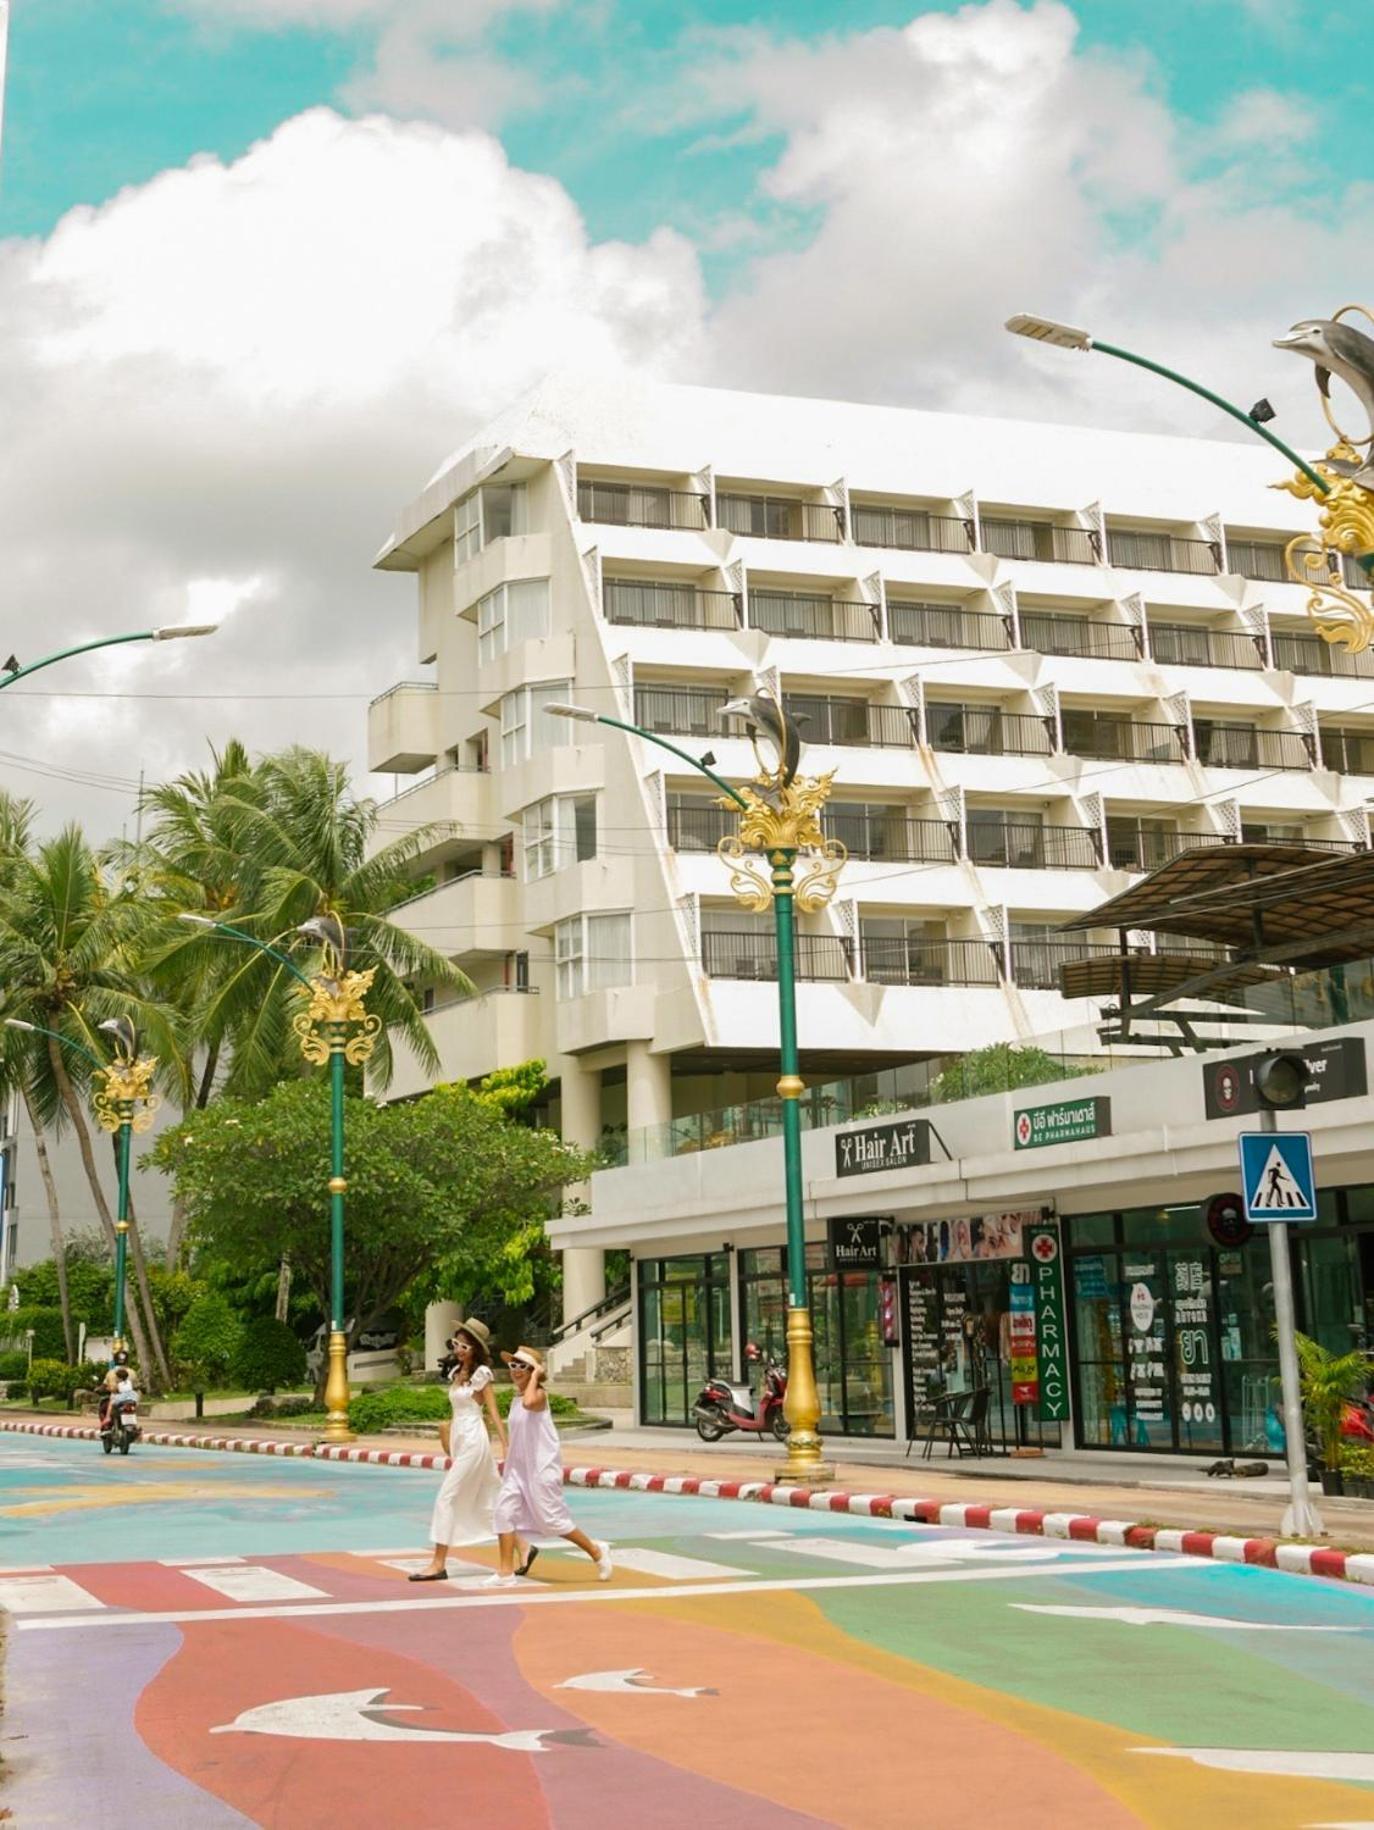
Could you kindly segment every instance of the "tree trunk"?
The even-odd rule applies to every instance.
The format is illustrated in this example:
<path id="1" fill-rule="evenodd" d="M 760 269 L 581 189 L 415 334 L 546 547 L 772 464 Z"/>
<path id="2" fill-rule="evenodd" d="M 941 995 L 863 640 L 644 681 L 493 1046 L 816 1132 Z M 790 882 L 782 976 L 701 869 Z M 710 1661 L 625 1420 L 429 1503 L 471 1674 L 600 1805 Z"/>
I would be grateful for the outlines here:
<path id="1" fill-rule="evenodd" d="M 50 1036 L 47 1044 L 49 1060 L 64 1106 L 75 1131 L 83 1166 L 109 1249 L 113 1255 L 116 1244 L 115 1227 L 96 1166 L 89 1128 L 62 1056 L 61 1047 L 56 1038 Z M 152 1357 L 142 1319 L 135 1304 L 126 1300 L 129 1326 L 140 1363 L 150 1379 L 154 1376 L 157 1364 Z"/>
<path id="2" fill-rule="evenodd" d="M 212 1091 L 220 1054 L 220 1043 L 216 1042 L 209 1047 L 199 1086 L 194 1101 L 195 1109 L 204 1109 L 208 1102 Z"/>
<path id="3" fill-rule="evenodd" d="M 75 1364 L 78 1350 L 76 1333 L 70 1307 L 66 1259 L 66 1245 L 56 1187 L 46 1146 L 45 1135 L 34 1106 L 29 1089 L 26 1083 L 23 1088 L 23 1099 L 33 1135 L 36 1155 L 44 1187 L 50 1223 L 55 1268 L 68 1364 Z"/>
<path id="4" fill-rule="evenodd" d="M 284 1254 L 280 1261 L 275 1304 L 275 1319 L 281 1323 L 287 1323 L 289 1312 L 289 1301 L 292 1279 L 292 1270 L 289 1257 Z"/>
<path id="5" fill-rule="evenodd" d="M 128 1239 L 150 1344 L 156 1357 L 156 1370 L 163 1382 L 165 1390 L 171 1388 L 170 1367 L 162 1341 L 148 1276 L 146 1259 L 137 1220 L 132 1190 L 129 1191 L 127 1217 L 129 1224 Z M 111 1136 L 118 1175 L 119 1138 L 117 1133 Z"/>
<path id="6" fill-rule="evenodd" d="M 179 1268 L 186 1217 L 185 1201 L 178 1195 L 173 1198 L 166 1250 L 167 1254 L 167 1269 L 172 1272 Z"/>

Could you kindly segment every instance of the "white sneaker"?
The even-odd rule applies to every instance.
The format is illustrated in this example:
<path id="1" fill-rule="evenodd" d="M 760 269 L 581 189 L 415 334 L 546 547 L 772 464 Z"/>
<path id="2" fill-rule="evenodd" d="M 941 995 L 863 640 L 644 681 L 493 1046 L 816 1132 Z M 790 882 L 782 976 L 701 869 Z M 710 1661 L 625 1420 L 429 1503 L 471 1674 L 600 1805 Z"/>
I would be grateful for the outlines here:
<path id="1" fill-rule="evenodd" d="M 598 1554 L 596 1560 L 596 1568 L 598 1580 L 606 1583 L 612 1579 L 613 1567 L 610 1551 L 610 1545 L 605 1542 L 597 1541 L 596 1546 Z"/>
<path id="2" fill-rule="evenodd" d="M 516 1575 L 505 1575 L 496 1573 L 489 1576 L 481 1582 L 480 1587 L 490 1589 L 508 1589 L 519 1585 Z"/>

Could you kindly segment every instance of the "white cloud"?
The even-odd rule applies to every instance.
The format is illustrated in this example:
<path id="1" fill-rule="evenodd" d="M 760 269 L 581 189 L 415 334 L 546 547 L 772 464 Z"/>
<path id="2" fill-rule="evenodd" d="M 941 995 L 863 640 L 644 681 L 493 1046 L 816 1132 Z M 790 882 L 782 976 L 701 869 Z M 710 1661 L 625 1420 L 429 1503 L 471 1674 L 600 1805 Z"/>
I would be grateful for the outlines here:
<path id="1" fill-rule="evenodd" d="M 353 123 L 321 110 L 294 119 L 229 167 L 207 158 L 64 220 L 47 242 L 0 242 L 0 396 L 7 404 L 0 454 L 0 542 L 6 555 L 5 628 L 26 657 L 101 633 L 228 615 L 218 636 L 202 642 L 119 649 L 36 676 L 6 697 L 6 751 L 124 781 L 198 763 L 206 744 L 239 732 L 253 745 L 312 740 L 361 761 L 366 698 L 414 669 L 414 595 L 403 580 L 372 575 L 369 564 L 398 507 L 420 488 L 438 455 L 551 367 L 700 366 L 703 304 L 694 252 L 667 231 L 638 246 L 590 242 L 575 206 L 556 182 L 512 169 L 489 137 L 372 119 Z M 121 797 L 70 790 L 7 765 L 5 779 L 64 817 L 82 805 L 94 828 L 120 819 Z M 131 700 L 68 696 L 91 691 L 173 695 Z"/>
<path id="2" fill-rule="evenodd" d="M 1219 116 L 1215 132 L 1217 145 L 1229 149 L 1260 148 L 1286 150 L 1310 141 L 1316 131 L 1317 121 L 1315 111 L 1306 100 L 1268 88 L 1258 88 L 1241 92 L 1230 99 Z"/>
<path id="3" fill-rule="evenodd" d="M 717 344 L 736 384 L 1156 427 L 1228 428 L 1188 397 L 1109 362 L 1072 363 L 1005 338 L 1000 325 L 1014 309 L 1036 310 L 1095 328 L 1102 337 L 1152 354 L 1247 402 L 1263 391 L 1290 410 L 1292 435 L 1316 437 L 1309 377 L 1267 347 L 1279 329 L 1350 294 L 1349 254 L 1367 241 L 1374 209 L 1368 187 L 1354 184 L 1327 217 L 1257 180 L 1251 135 L 1265 123 L 1297 137 L 1302 120 L 1280 97 L 1253 97 L 1228 118 L 1232 144 L 1182 128 L 1155 93 L 1148 64 L 1082 50 L 1073 13 L 1057 0 L 993 0 L 948 14 L 923 14 L 902 30 L 883 29 L 812 43 L 736 34 L 696 84 L 698 107 L 742 111 L 784 140 L 762 183 L 765 198 L 819 222 L 800 246 L 763 253 L 716 317 Z"/>

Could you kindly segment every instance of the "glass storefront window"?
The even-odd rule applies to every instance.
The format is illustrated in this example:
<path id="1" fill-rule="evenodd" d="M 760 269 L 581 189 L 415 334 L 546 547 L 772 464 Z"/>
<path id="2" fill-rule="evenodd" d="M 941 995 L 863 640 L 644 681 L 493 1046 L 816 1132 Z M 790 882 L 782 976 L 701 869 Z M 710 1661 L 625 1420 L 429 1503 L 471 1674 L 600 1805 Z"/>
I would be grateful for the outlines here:
<path id="1" fill-rule="evenodd" d="M 1065 1222 L 1070 1247 L 1099 1245 L 1110 1246 L 1116 1243 L 1116 1218 L 1113 1213 L 1075 1216 Z"/>
<path id="2" fill-rule="evenodd" d="M 689 1424 L 696 1396 L 708 1377 L 732 1375 L 728 1255 L 715 1254 L 643 1261 L 639 1265 L 641 1410 L 644 1423 Z"/>
<path id="3" fill-rule="evenodd" d="M 807 1245 L 808 1300 L 813 1320 L 813 1359 L 822 1408 L 821 1431 L 832 1434 L 894 1436 L 895 1424 L 891 1351 L 882 1345 L 878 1312 L 879 1278 L 875 1272 L 831 1272 L 825 1245 Z M 740 1260 L 745 1337 L 786 1365 L 786 1298 L 785 1255 L 778 1247 L 742 1250 Z"/>
<path id="4" fill-rule="evenodd" d="M 1284 1444 L 1276 1347 L 1273 1336 L 1274 1310 L 1267 1240 L 1253 1241 L 1245 1248 L 1217 1252 L 1218 1313 L 1224 1408 L 1229 1422 L 1229 1449 L 1237 1454 L 1282 1455 Z"/>

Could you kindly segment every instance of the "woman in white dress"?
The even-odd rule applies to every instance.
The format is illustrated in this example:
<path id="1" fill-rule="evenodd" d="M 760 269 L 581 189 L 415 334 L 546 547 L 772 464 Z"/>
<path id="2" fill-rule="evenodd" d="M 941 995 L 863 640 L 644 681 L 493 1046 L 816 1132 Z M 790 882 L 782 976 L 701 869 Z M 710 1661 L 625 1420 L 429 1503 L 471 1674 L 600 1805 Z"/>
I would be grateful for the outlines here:
<path id="1" fill-rule="evenodd" d="M 504 1352 L 501 1357 L 510 1368 L 516 1393 L 510 1408 L 510 1439 L 494 1515 L 500 1554 L 500 1571 L 487 1579 L 487 1587 L 510 1587 L 529 1571 L 539 1551 L 526 1541 L 534 1535 L 561 1537 L 583 1551 L 595 1565 L 598 1579 L 609 1582 L 613 1572 L 609 1544 L 591 1539 L 577 1528 L 563 1498 L 561 1449 L 545 1391 L 546 1372 L 541 1354 L 523 1344 L 514 1354 Z"/>
<path id="2" fill-rule="evenodd" d="M 453 1344 L 457 1358 L 449 1377 L 448 1391 L 452 1412 L 449 1446 L 451 1461 L 436 1498 L 429 1532 L 434 1550 L 428 1568 L 409 1576 L 414 1583 L 447 1579 L 446 1559 L 450 1548 L 484 1542 L 496 1536 L 492 1513 L 501 1482 L 490 1440 L 493 1431 L 506 1454 L 506 1430 L 495 1401 L 487 1326 L 472 1318 L 456 1328 Z"/>

